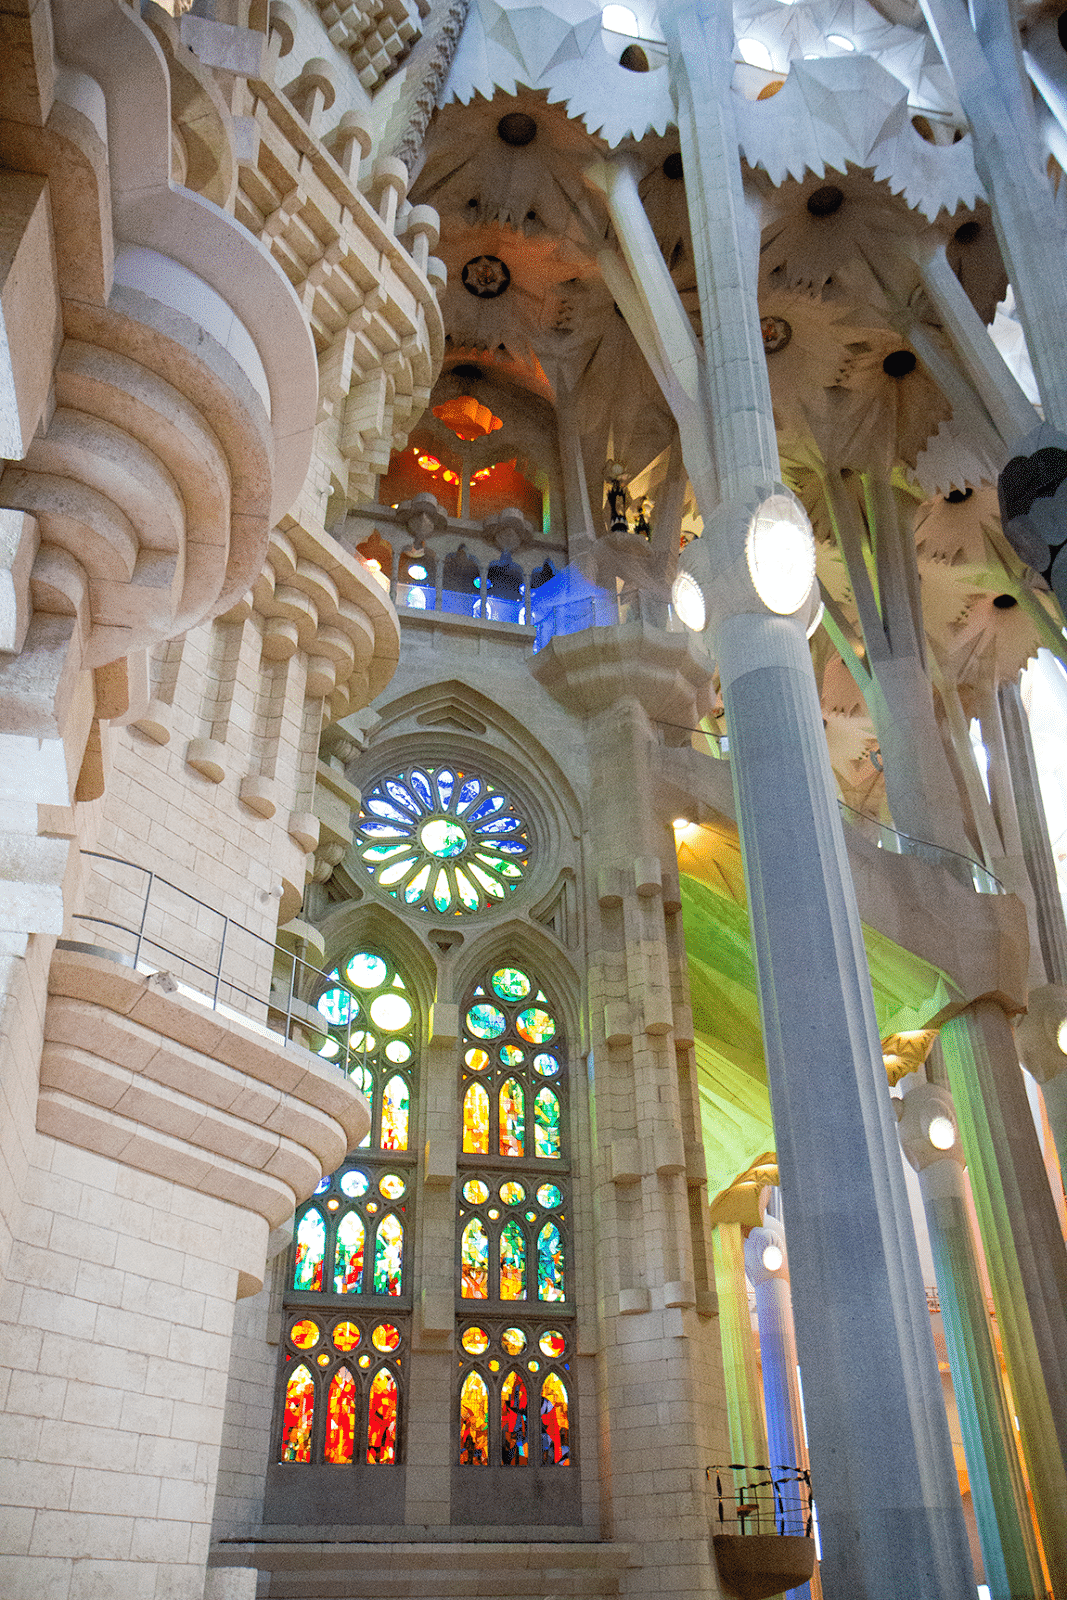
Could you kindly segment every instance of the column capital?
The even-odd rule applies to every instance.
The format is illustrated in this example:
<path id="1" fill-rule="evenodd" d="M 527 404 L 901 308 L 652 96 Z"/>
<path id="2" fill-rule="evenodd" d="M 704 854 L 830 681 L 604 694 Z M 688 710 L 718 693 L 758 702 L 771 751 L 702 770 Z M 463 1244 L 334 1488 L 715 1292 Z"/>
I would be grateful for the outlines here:
<path id="1" fill-rule="evenodd" d="M 1045 1085 L 1067 1072 L 1067 987 L 1050 983 L 1030 991 L 1027 1012 L 1016 1023 L 1015 1035 L 1020 1061 L 1040 1084 Z"/>

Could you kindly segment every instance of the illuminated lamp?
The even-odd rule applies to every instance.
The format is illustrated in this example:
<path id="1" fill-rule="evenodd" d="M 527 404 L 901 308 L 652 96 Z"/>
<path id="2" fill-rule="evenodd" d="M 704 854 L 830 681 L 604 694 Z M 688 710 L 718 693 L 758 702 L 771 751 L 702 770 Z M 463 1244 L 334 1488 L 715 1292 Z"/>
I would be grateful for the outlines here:
<path id="1" fill-rule="evenodd" d="M 440 470 L 441 464 L 437 458 L 429 454 L 420 454 L 418 458 L 418 466 L 422 469 L 432 474 Z"/>
<path id="2" fill-rule="evenodd" d="M 772 1242 L 764 1248 L 761 1259 L 763 1267 L 769 1272 L 776 1272 L 784 1265 L 784 1255 L 780 1247 Z"/>
<path id="3" fill-rule="evenodd" d="M 469 441 L 483 437 L 501 428 L 502 420 L 494 415 L 491 410 L 469 395 L 455 396 L 434 409 L 433 414 L 445 423 L 460 440 Z"/>
<path id="4" fill-rule="evenodd" d="M 946 1115 L 937 1115 L 931 1119 L 928 1129 L 928 1136 L 930 1144 L 935 1148 L 941 1150 L 950 1150 L 956 1142 L 956 1134 L 951 1120 Z"/>
<path id="5" fill-rule="evenodd" d="M 493 468 L 487 467 L 478 470 L 474 474 L 471 481 L 472 483 L 483 480 L 491 475 Z"/>
<path id="6" fill-rule="evenodd" d="M 444 481 L 451 484 L 458 482 L 458 474 L 450 469 L 446 469 L 442 475 Z"/>

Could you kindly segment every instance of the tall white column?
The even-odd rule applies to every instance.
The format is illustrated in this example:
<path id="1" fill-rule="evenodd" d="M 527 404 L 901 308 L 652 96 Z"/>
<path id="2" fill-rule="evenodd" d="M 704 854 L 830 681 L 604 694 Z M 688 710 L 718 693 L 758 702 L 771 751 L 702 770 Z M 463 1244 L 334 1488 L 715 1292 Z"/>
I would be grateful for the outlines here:
<path id="1" fill-rule="evenodd" d="M 1004 1394 L 974 1253 L 965 1196 L 964 1159 L 949 1091 L 914 1076 L 906 1079 L 898 1132 L 906 1157 L 917 1171 L 933 1257 L 947 1348 L 987 1582 L 994 1600 L 1029 1600 L 1044 1589 L 1029 1517 L 1024 1486 L 1013 1439 L 1013 1425 Z"/>
<path id="2" fill-rule="evenodd" d="M 786 1222 L 791 1246 L 796 1326 L 823 1549 L 822 1581 L 830 1600 L 974 1599 L 970 1556 L 882 1058 L 862 938 L 804 628 L 793 619 L 749 613 L 725 617 L 716 636 L 760 987 L 764 1037 Z"/>

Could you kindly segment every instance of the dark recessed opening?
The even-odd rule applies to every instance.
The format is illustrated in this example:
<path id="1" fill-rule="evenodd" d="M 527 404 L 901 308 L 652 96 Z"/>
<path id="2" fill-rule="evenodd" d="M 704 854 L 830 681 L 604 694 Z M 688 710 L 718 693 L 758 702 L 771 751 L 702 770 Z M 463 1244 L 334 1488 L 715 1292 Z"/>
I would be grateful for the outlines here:
<path id="1" fill-rule="evenodd" d="M 831 216 L 839 210 L 844 201 L 844 193 L 838 186 L 830 184 L 820 187 L 808 197 L 807 208 L 812 217 L 821 218 Z"/>
<path id="2" fill-rule="evenodd" d="M 1067 10 L 1059 16 L 1057 23 L 1057 32 L 1061 46 L 1067 51 Z"/>
<path id="3" fill-rule="evenodd" d="M 477 209 L 479 203 L 477 197 L 471 197 L 467 203 L 467 209 Z"/>
<path id="4" fill-rule="evenodd" d="M 473 363 L 459 363 L 450 369 L 451 375 L 465 382 L 471 382 L 478 381 L 484 378 L 484 372 L 481 367 Z"/>
<path id="5" fill-rule="evenodd" d="M 916 368 L 916 357 L 910 350 L 903 349 L 892 352 L 886 356 L 883 362 L 883 371 L 892 378 L 901 378 L 911 373 Z"/>
<path id="6" fill-rule="evenodd" d="M 1007 593 L 1002 593 L 993 597 L 992 605 L 996 608 L 1002 610 L 1012 609 L 1018 605 L 1017 599 L 1014 595 Z"/>
<path id="7" fill-rule="evenodd" d="M 522 147 L 532 142 L 537 132 L 537 124 L 534 118 L 523 112 L 512 112 L 501 117 L 497 125 L 498 135 L 503 142 L 514 147 Z"/>
<path id="8" fill-rule="evenodd" d="M 532 209 L 526 213 L 525 220 L 529 222 L 536 221 L 537 219 L 537 214 L 536 210 Z"/>
<path id="9" fill-rule="evenodd" d="M 683 164 L 680 152 L 671 152 L 665 158 L 662 165 L 662 172 L 665 177 L 672 180 L 677 180 L 683 178 Z"/>
<path id="10" fill-rule="evenodd" d="M 967 245 L 976 241 L 981 233 L 981 224 L 975 220 L 971 219 L 963 223 L 955 230 L 954 239 L 962 245 Z"/>
<path id="11" fill-rule="evenodd" d="M 633 72 L 644 73 L 650 70 L 647 56 L 641 45 L 631 44 L 625 48 L 619 59 L 619 64 L 627 70 Z"/>
<path id="12" fill-rule="evenodd" d="M 950 504 L 959 504 L 969 499 L 973 491 L 969 486 L 963 489 L 954 489 L 948 493 L 945 497 L 946 502 Z"/>

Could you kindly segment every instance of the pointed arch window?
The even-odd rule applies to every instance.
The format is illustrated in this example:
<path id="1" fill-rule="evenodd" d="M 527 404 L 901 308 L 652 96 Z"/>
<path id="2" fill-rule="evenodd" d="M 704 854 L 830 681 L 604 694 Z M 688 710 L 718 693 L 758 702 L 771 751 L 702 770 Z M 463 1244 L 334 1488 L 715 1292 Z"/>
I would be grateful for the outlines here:
<path id="1" fill-rule="evenodd" d="M 296 1214 L 292 1257 L 283 1304 L 287 1331 L 283 1343 L 276 1464 L 347 1468 L 354 1472 L 391 1466 L 402 1459 L 402 1431 L 411 1319 L 410 1249 L 415 1168 L 415 1096 L 418 1078 L 420 1018 L 409 982 L 386 950 L 357 947 L 335 966 L 314 1006 L 323 1023 L 317 1052 L 345 1068 L 371 1100 L 372 1122 L 369 1134 Z"/>
<path id="2" fill-rule="evenodd" d="M 526 965 L 502 964 L 491 968 L 465 999 L 460 1068 L 461 1166 L 458 1211 L 457 1317 L 458 1355 L 455 1396 L 456 1460 L 460 1466 L 504 1471 L 517 1484 L 516 1467 L 533 1476 L 571 1463 L 572 1365 L 575 1332 L 570 1227 L 570 1169 L 567 1131 L 568 1059 L 560 1011 Z"/>

